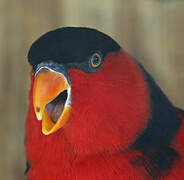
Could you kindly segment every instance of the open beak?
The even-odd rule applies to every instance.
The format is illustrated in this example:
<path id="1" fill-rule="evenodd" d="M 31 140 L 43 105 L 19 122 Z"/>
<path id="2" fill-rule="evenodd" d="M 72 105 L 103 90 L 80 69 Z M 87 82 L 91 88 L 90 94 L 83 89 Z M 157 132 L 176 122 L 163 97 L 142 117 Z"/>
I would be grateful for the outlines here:
<path id="1" fill-rule="evenodd" d="M 42 130 L 43 134 L 48 135 L 53 133 L 64 126 L 68 119 L 69 119 L 71 111 L 70 99 L 71 91 L 70 85 L 64 75 L 48 69 L 46 68 L 42 68 L 36 75 L 34 83 L 33 92 L 33 101 L 35 113 L 36 115 L 38 120 L 42 120 Z"/>

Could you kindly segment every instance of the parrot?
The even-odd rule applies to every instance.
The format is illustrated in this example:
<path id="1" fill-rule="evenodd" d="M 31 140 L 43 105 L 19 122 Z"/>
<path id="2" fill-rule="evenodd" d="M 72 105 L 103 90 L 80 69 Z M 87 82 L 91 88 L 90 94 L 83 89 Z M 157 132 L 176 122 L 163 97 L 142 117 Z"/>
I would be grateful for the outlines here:
<path id="1" fill-rule="evenodd" d="M 29 93 L 29 105 L 25 128 L 26 128 L 25 143 L 27 167 L 25 173 L 28 180 L 184 180 L 184 112 L 181 108 L 175 107 L 152 77 L 138 60 L 132 56 L 125 50 L 113 39 L 108 35 L 98 30 L 87 27 L 62 27 L 50 31 L 44 34 L 33 42 L 28 52 L 27 58 L 31 68 L 30 76 L 31 80 L 31 87 Z"/>

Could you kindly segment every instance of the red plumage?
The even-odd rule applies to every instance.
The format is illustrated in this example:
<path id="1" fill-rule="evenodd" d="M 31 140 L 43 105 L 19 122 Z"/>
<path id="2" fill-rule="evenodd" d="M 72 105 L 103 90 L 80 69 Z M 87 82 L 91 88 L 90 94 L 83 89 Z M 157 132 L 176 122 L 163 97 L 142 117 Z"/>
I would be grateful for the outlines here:
<path id="1" fill-rule="evenodd" d="M 111 53 L 107 55 L 102 69 L 97 72 L 88 74 L 78 69 L 73 68 L 69 70 L 69 74 L 71 82 L 72 92 L 72 113 L 71 117 L 64 127 L 52 134 L 47 136 L 43 135 L 41 131 L 41 122 L 37 120 L 33 107 L 33 90 L 34 76 L 32 71 L 31 76 L 32 83 L 30 93 L 30 103 L 28 116 L 26 124 L 26 154 L 31 167 L 28 173 L 28 180 L 53 180 L 57 179 L 72 180 L 114 180 L 118 179 L 127 180 L 137 180 L 152 179 L 144 164 L 147 160 L 143 158 L 141 162 L 136 165 L 133 163 L 136 158 L 144 156 L 141 151 L 128 148 L 143 132 L 146 128 L 148 122 L 152 115 L 152 105 L 149 88 L 145 75 L 140 67 L 125 51 L 118 53 Z M 176 136 L 171 143 L 173 148 L 180 154 L 180 158 L 174 161 L 173 168 L 161 179 L 165 180 L 183 179 L 184 175 L 183 167 L 184 163 L 183 159 L 184 153 L 184 129 L 183 122 Z M 178 112 L 180 119 L 184 120 L 184 116 L 181 111 Z"/>

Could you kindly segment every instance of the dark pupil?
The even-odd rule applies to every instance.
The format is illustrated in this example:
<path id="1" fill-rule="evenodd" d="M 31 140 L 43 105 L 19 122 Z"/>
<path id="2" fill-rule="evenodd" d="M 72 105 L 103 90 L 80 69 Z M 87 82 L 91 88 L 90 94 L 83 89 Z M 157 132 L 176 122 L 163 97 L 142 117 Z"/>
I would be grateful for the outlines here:
<path id="1" fill-rule="evenodd" d="M 94 64 L 97 65 L 99 64 L 99 57 L 98 56 L 94 56 L 93 61 Z"/>

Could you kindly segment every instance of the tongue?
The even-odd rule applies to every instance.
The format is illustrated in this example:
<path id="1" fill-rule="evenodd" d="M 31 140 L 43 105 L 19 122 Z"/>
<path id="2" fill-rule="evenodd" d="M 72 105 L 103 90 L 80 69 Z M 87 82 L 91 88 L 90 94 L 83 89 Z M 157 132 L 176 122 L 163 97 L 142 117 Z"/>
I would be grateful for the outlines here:
<path id="1" fill-rule="evenodd" d="M 52 102 L 46 105 L 46 109 L 51 119 L 54 123 L 56 123 L 60 116 L 63 111 L 64 107 L 64 105 L 65 103 L 61 101 L 60 101 L 56 103 L 52 103 Z"/>

